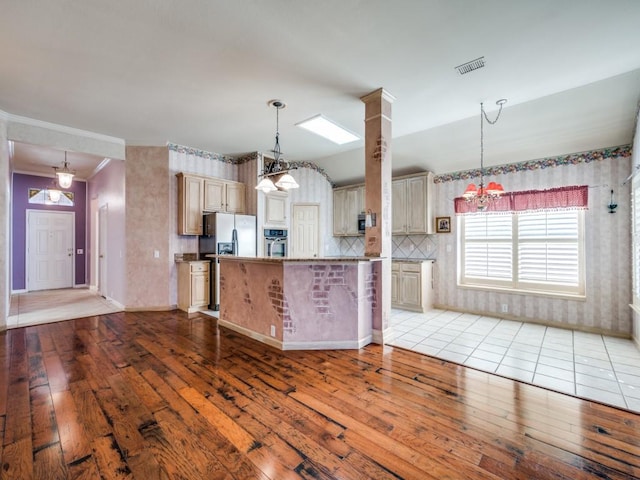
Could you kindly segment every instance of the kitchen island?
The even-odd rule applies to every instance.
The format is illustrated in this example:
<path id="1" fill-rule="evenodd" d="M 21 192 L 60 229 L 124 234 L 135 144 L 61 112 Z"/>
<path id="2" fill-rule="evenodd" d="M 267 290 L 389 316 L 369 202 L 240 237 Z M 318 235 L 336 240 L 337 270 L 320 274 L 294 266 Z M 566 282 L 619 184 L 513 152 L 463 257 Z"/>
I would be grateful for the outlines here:
<path id="1" fill-rule="evenodd" d="M 336 257 L 304 259 L 220 256 L 220 309 L 219 324 L 283 350 L 324 349 L 357 349 L 371 343 L 375 319 L 380 318 L 378 295 L 381 279 L 379 258 L 358 257 L 354 258 Z"/>

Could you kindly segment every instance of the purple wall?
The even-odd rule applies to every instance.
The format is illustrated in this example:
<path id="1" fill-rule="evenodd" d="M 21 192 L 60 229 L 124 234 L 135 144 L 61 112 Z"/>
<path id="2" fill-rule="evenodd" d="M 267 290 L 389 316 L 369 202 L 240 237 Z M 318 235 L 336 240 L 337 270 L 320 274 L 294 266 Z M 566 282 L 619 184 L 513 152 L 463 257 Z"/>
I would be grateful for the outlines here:
<path id="1" fill-rule="evenodd" d="M 13 173 L 12 199 L 12 290 L 24 290 L 26 286 L 26 264 L 25 260 L 26 238 L 26 209 L 75 212 L 75 248 L 83 250 L 84 254 L 75 256 L 75 285 L 82 285 L 86 283 L 86 182 L 75 180 L 68 191 L 74 192 L 74 206 L 70 207 L 58 205 L 37 205 L 28 203 L 28 188 L 42 188 L 51 186 L 53 179 L 49 177 L 36 176 Z"/>

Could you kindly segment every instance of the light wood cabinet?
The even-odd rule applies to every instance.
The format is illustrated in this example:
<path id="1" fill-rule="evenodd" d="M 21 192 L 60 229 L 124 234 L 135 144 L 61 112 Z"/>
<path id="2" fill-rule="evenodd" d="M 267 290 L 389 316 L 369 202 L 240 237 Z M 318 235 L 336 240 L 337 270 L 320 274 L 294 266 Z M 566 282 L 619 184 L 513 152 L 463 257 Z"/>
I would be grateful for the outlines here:
<path id="1" fill-rule="evenodd" d="M 432 214 L 433 176 L 430 172 L 423 174 L 415 175 L 397 178 L 392 181 L 392 234 L 396 235 L 401 234 L 434 234 L 433 216 Z"/>
<path id="2" fill-rule="evenodd" d="M 204 200 L 203 211 L 214 212 L 245 213 L 245 184 L 219 179 L 204 179 Z"/>
<path id="3" fill-rule="evenodd" d="M 203 232 L 203 210 L 202 208 L 204 195 L 203 188 L 203 178 L 179 173 L 178 176 L 178 235 L 201 235 Z"/>
<path id="4" fill-rule="evenodd" d="M 241 183 L 227 180 L 182 173 L 178 173 L 178 231 L 178 235 L 203 235 L 203 212 L 218 212 L 245 213 L 245 185 Z"/>
<path id="5" fill-rule="evenodd" d="M 210 261 L 191 261 L 177 263 L 178 275 L 178 308 L 188 313 L 191 313 L 208 309 L 210 298 Z"/>
<path id="6" fill-rule="evenodd" d="M 428 311 L 433 308 L 433 263 L 431 260 L 425 261 L 402 261 L 394 260 L 392 263 L 392 279 L 391 283 L 392 291 L 392 307 L 407 310 L 422 312 Z"/>
<path id="7" fill-rule="evenodd" d="M 358 215 L 364 211 L 364 198 L 365 189 L 364 185 L 358 185 L 347 187 L 334 189 L 333 194 L 333 232 L 334 236 L 352 236 L 361 235 L 358 231 L 358 223 L 357 221 Z"/>
<path id="8" fill-rule="evenodd" d="M 288 197 L 288 192 L 274 191 L 276 192 L 271 192 L 265 195 L 265 215 L 264 226 L 269 227 L 287 227 Z"/>

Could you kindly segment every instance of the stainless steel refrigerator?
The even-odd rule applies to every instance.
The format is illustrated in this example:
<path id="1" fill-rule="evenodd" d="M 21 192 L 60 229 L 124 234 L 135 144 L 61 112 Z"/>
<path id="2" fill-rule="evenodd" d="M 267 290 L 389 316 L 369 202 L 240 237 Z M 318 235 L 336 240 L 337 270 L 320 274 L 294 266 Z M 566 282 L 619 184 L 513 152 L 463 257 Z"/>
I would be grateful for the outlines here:
<path id="1" fill-rule="evenodd" d="M 252 215 L 243 215 L 217 212 L 204 215 L 204 234 L 200 239 L 200 254 L 213 253 L 220 255 L 229 254 L 246 257 L 255 257 L 257 252 L 256 217 Z M 212 264 L 212 271 L 210 299 L 210 309 L 219 310 L 219 263 L 217 259 Z M 207 253 L 202 249 L 214 250 Z"/>

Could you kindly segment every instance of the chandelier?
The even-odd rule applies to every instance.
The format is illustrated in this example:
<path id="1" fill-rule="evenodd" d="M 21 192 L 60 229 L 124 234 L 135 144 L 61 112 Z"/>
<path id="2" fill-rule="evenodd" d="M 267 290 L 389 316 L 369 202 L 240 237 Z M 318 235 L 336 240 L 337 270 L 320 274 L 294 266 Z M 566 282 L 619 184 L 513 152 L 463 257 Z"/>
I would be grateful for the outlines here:
<path id="1" fill-rule="evenodd" d="M 63 168 L 53 167 L 57 176 L 58 184 L 61 188 L 70 188 L 72 184 L 73 178 L 75 174 L 75 171 L 70 170 L 68 166 L 67 156 L 67 152 L 65 150 L 65 158 Z"/>
<path id="2" fill-rule="evenodd" d="M 481 109 L 480 148 L 480 182 L 478 187 L 473 183 L 469 184 L 462 196 L 468 203 L 472 203 L 476 205 L 478 211 L 483 211 L 493 202 L 499 199 L 505 192 L 502 185 L 493 181 L 485 185 L 484 176 L 484 165 L 483 161 L 484 153 L 484 130 L 483 125 L 485 120 L 492 125 L 498 122 L 503 106 L 508 101 L 505 99 L 500 99 L 495 103 L 499 106 L 499 110 L 493 122 L 488 118 L 482 103 L 480 103 Z"/>
<path id="3" fill-rule="evenodd" d="M 279 100 L 271 100 L 268 105 L 276 108 L 276 123 L 275 146 L 271 151 L 274 156 L 273 161 L 269 163 L 265 163 L 263 171 L 261 175 L 262 179 L 255 188 L 266 193 L 277 190 L 279 188 L 286 190 L 298 188 L 300 187 L 293 177 L 288 172 L 293 169 L 282 157 L 279 140 L 279 110 L 285 108 L 286 104 Z M 271 178 L 279 177 L 275 183 Z"/>

